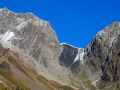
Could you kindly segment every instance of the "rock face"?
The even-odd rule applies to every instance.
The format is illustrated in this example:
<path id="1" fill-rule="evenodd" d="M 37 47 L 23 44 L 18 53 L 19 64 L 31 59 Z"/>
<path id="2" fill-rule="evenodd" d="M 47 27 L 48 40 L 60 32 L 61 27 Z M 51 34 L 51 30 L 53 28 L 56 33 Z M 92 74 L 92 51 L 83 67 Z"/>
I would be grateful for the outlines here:
<path id="1" fill-rule="evenodd" d="M 3 47 L 8 48 L 16 52 L 22 52 L 19 54 L 21 54 L 25 57 L 33 57 L 31 58 L 35 60 L 31 60 L 27 61 L 28 65 L 29 63 L 32 68 L 37 68 L 37 65 L 35 61 L 43 63 L 43 64 L 46 68 L 48 64 L 47 60 L 55 60 L 59 53 L 58 54 L 59 49 L 58 46 L 58 41 L 56 36 L 54 32 L 51 28 L 48 22 L 43 21 L 39 19 L 33 15 L 29 13 L 24 15 L 25 14 L 17 14 L 12 12 L 7 9 L 2 9 L 0 12 L 0 21 L 1 25 L 0 30 L 0 41 Z M 33 61 L 35 65 L 32 66 L 30 63 L 32 63 Z M 56 57 L 53 56 L 55 55 Z M 54 51 L 55 49 L 55 53 Z"/>
<path id="2" fill-rule="evenodd" d="M 64 44 L 63 42 L 62 46 L 63 50 L 60 56 L 60 61 L 62 66 L 63 65 L 66 67 L 71 67 L 71 65 L 75 62 L 75 58 L 76 58 L 78 53 L 78 49 L 67 44 Z"/>
<path id="3" fill-rule="evenodd" d="M 0 10 L 0 42 L 4 48 L 8 48 L 12 51 L 18 54 L 22 60 L 23 64 L 36 72 L 37 72 L 37 74 L 41 75 L 49 79 L 59 81 L 62 83 L 66 83 L 68 78 L 67 77 L 69 74 L 69 70 L 66 69 L 59 64 L 59 58 L 61 50 L 61 46 L 59 44 L 57 37 L 55 33 L 52 29 L 49 23 L 38 18 L 34 15 L 32 13 L 28 13 L 24 14 L 20 13 L 19 14 L 12 12 L 9 10 L 5 8 L 4 8 Z M 58 78 L 64 78 L 64 80 L 60 79 Z M 64 71 L 64 74 L 61 73 Z M 66 77 L 63 77 L 64 76 Z"/>
<path id="4" fill-rule="evenodd" d="M 119 86 L 120 82 L 119 84 L 120 78 L 120 69 L 119 71 L 120 63 L 120 23 L 118 22 L 116 22 L 111 25 L 107 27 L 103 30 L 99 32 L 93 40 L 88 46 L 86 49 L 86 53 L 85 57 L 86 63 L 90 68 L 93 72 L 97 72 L 98 73 L 99 71 L 100 75 L 100 79 L 102 79 L 99 81 L 112 82 L 118 82 L 118 89 L 112 89 L 115 90 L 119 90 L 120 88 Z M 101 86 L 103 85 L 100 85 L 105 83 L 100 83 L 97 85 L 101 88 L 105 87 L 105 85 Z"/>
<path id="5" fill-rule="evenodd" d="M 61 43 L 62 48 L 62 52 L 61 52 L 59 60 L 60 60 L 60 64 L 65 67 L 67 68 L 71 68 L 70 69 L 73 73 L 77 73 L 81 71 L 80 70 L 82 67 L 84 62 L 83 61 L 84 53 L 84 49 L 82 48 L 78 48 L 71 45 L 65 43 Z"/>
<path id="6" fill-rule="evenodd" d="M 71 90 L 75 89 L 76 90 L 95 90 L 99 89 L 104 90 L 120 90 L 120 68 L 119 70 L 120 64 L 120 23 L 116 22 L 111 25 L 107 27 L 103 30 L 99 32 L 91 42 L 86 48 L 77 48 L 68 44 L 65 43 L 59 44 L 58 38 L 48 22 L 42 20 L 37 17 L 31 13 L 21 14 L 23 13 L 15 13 L 5 8 L 1 9 L 0 10 L 0 65 L 0 79 L 3 75 L 6 78 L 1 70 L 2 69 L 4 69 L 10 73 L 12 73 L 15 78 L 24 82 L 28 83 L 32 90 L 37 90 L 37 86 L 39 89 L 46 90 L 67 90 L 65 89 Z M 22 89 L 25 90 L 29 90 L 27 89 Z M 14 84 L 10 84 L 13 85 L 14 87 Z M 7 84 L 9 84 L 8 81 Z M 8 69 L 10 68 L 11 70 Z M 35 81 L 36 83 L 33 82 Z"/>

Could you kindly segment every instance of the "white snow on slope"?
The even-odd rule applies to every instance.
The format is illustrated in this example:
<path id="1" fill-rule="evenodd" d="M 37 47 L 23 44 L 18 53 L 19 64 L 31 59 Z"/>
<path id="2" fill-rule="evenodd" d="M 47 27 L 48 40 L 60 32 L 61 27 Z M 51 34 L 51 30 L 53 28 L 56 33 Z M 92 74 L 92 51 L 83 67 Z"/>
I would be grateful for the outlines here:
<path id="1" fill-rule="evenodd" d="M 77 61 L 77 59 L 78 61 L 80 57 L 79 56 L 79 51 L 78 49 L 78 54 L 77 54 L 75 59 L 73 63 Z"/>
<path id="2" fill-rule="evenodd" d="M 2 11 L 2 7 L 0 10 L 1 11 Z"/>
<path id="3" fill-rule="evenodd" d="M 96 36 L 100 35 L 98 36 L 102 36 L 104 32 L 103 30 L 101 31 L 99 31 L 96 35 Z"/>
<path id="4" fill-rule="evenodd" d="M 80 61 L 82 65 L 84 63 L 83 59 L 84 55 L 84 49 L 83 48 L 79 48 L 66 43 L 60 43 L 60 45 L 68 45 L 74 48 L 78 48 L 78 54 L 76 56 L 76 58 L 75 58 L 73 63 L 72 64 L 76 62 L 77 60 L 81 60 Z"/>
<path id="5" fill-rule="evenodd" d="M 11 46 L 11 41 L 9 41 L 13 38 L 11 37 L 14 37 L 14 32 L 7 31 L 5 34 L 0 35 L 0 41 L 5 48 L 10 48 Z"/>
<path id="6" fill-rule="evenodd" d="M 84 54 L 84 50 L 80 48 L 79 50 L 78 48 L 78 54 L 77 54 L 75 59 L 73 63 L 74 63 L 78 60 L 80 60 L 80 61 L 82 65 L 84 61 L 83 60 Z"/>
<path id="7" fill-rule="evenodd" d="M 19 18 L 17 20 L 20 24 L 17 26 L 16 27 L 17 30 L 19 30 L 27 25 L 27 21 L 23 20 L 25 19 Z"/>
<path id="8" fill-rule="evenodd" d="M 63 42 L 64 43 L 60 43 L 60 45 L 68 45 L 75 48 L 79 48 L 77 47 L 76 47 L 70 44 Z"/>
<path id="9" fill-rule="evenodd" d="M 79 55 L 81 63 L 83 64 L 84 60 L 83 62 L 84 52 L 83 50 L 80 54 L 80 57 Z"/>

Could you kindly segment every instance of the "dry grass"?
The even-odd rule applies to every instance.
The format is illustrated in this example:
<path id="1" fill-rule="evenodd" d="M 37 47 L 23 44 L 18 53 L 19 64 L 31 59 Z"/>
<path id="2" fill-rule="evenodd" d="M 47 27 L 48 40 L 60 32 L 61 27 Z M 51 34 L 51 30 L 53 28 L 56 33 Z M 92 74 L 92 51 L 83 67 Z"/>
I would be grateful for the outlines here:
<path id="1" fill-rule="evenodd" d="M 16 86 L 16 87 L 13 88 L 16 88 L 18 86 L 22 89 L 20 90 L 30 90 L 28 86 L 27 88 L 27 85 L 26 85 L 22 82 L 16 79 L 14 76 L 10 75 L 11 74 L 1 69 L 0 70 L 0 74 L 3 76 L 13 84 Z"/>
<path id="2" fill-rule="evenodd" d="M 93 84 L 92 86 L 92 82 L 90 80 L 86 80 L 86 83 L 90 90 L 96 90 L 96 88 Z"/>
<path id="3" fill-rule="evenodd" d="M 24 73 L 24 74 L 30 78 L 35 81 L 35 78 L 39 81 L 43 83 L 45 85 L 51 90 L 72 90 L 74 89 L 68 86 L 65 86 L 61 85 L 58 83 L 54 81 L 50 80 L 48 80 L 42 76 L 38 76 L 35 72 L 23 65 L 20 61 L 18 56 L 16 55 L 10 54 L 12 55 L 10 55 L 8 60 L 18 69 Z"/>
<path id="4" fill-rule="evenodd" d="M 8 59 L 17 69 L 21 71 L 27 76 L 31 79 L 34 80 L 33 76 L 32 75 L 32 71 L 24 66 L 20 61 L 18 56 L 12 55 L 12 53 L 9 57 L 9 59 Z"/>
<path id="5" fill-rule="evenodd" d="M 36 77 L 39 79 L 37 80 L 39 80 L 46 85 L 47 85 L 48 88 L 50 88 L 50 90 L 74 90 L 72 87 L 68 86 L 64 86 L 56 82 L 51 80 L 47 80 L 47 79 L 41 76 Z"/>

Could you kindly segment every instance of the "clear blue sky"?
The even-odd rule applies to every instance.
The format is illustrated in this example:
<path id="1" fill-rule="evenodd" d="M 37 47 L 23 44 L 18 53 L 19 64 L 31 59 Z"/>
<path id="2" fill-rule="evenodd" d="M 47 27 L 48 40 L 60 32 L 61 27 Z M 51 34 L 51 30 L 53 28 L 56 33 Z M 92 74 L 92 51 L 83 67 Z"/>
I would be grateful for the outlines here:
<path id="1" fill-rule="evenodd" d="M 6 7 L 15 12 L 32 12 L 39 17 L 50 22 L 52 26 L 56 32 L 60 42 L 65 42 L 73 45 L 79 47 L 86 47 L 90 41 L 91 41 L 98 31 L 102 29 L 108 25 L 115 21 L 119 21 L 120 19 L 120 0 L 0 0 L 0 7 Z"/>

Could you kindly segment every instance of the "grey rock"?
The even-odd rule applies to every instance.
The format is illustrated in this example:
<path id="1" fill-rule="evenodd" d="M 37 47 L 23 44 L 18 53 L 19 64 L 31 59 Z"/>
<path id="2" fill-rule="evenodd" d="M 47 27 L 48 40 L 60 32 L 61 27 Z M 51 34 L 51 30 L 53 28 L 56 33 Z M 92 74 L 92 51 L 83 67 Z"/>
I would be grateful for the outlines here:
<path id="1" fill-rule="evenodd" d="M 66 43 L 61 43 L 62 49 L 62 51 L 60 55 L 59 62 L 60 60 L 60 65 L 64 66 L 64 67 L 68 68 L 73 72 L 71 73 L 76 73 L 80 72 L 80 68 L 81 70 L 84 63 L 83 59 L 84 55 L 84 49 L 82 48 L 78 48 Z"/>
<path id="2" fill-rule="evenodd" d="M 66 44 L 62 44 L 63 51 L 61 53 L 60 57 L 60 61 L 61 65 L 65 66 L 66 67 L 71 67 L 71 66 L 75 60 L 76 57 L 78 53 L 78 48 L 76 48 L 70 45 Z"/>
<path id="3" fill-rule="evenodd" d="M 100 73 L 99 77 L 100 77 L 102 81 L 109 82 L 120 82 L 120 72 L 119 68 L 120 64 L 120 55 L 119 57 L 120 49 L 120 23 L 118 22 L 116 22 L 107 27 L 103 30 L 99 32 L 93 40 L 88 46 L 86 49 L 86 52 L 84 58 L 88 67 L 90 68 L 92 72 L 97 72 L 97 73 L 99 72 Z M 102 84 L 98 85 L 99 86 Z"/>
<path id="4" fill-rule="evenodd" d="M 0 8 L 0 42 L 4 48 L 8 48 L 12 51 L 19 54 L 19 56 L 23 59 L 21 59 L 24 65 L 35 71 L 39 75 L 41 75 L 48 79 L 52 80 L 57 81 L 60 83 L 65 84 L 67 83 L 68 85 L 70 71 L 64 67 L 62 67 L 59 63 L 59 58 L 61 50 L 61 47 L 57 38 L 56 34 L 51 27 L 49 23 L 50 22 L 44 21 L 35 16 L 34 14 L 30 13 L 22 14 L 24 13 L 15 13 L 11 11 L 6 8 L 2 8 L 1 10 Z M 62 73 L 63 72 L 65 73 Z"/>

